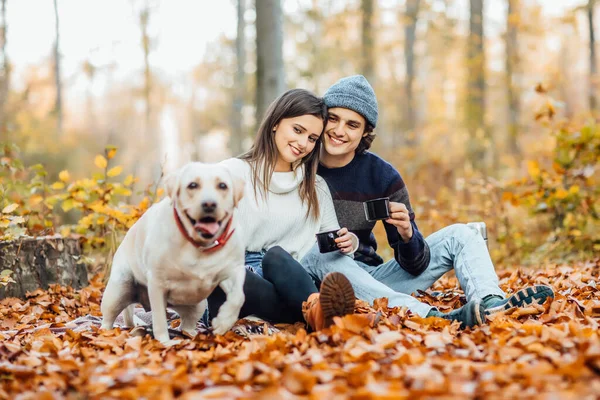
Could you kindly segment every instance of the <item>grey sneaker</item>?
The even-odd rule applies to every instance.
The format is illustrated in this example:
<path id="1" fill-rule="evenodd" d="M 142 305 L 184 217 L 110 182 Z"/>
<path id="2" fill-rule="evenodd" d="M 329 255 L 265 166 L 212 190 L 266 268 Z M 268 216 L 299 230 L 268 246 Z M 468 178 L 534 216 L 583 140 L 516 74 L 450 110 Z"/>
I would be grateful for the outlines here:
<path id="1" fill-rule="evenodd" d="M 524 288 L 519 290 L 507 298 L 502 298 L 499 296 L 489 296 L 484 298 L 482 302 L 484 306 L 486 315 L 490 315 L 504 311 L 514 307 L 524 307 L 533 303 L 542 304 L 546 301 L 547 298 L 554 298 L 554 292 L 549 286 L 543 285 L 535 285 L 533 286 Z"/>
<path id="2" fill-rule="evenodd" d="M 468 302 L 462 307 L 448 313 L 444 313 L 434 308 L 428 313 L 427 317 L 433 316 L 443 318 L 452 321 L 457 321 L 461 323 L 461 329 L 483 324 L 486 321 L 485 316 L 485 309 L 479 300 L 473 300 Z"/>

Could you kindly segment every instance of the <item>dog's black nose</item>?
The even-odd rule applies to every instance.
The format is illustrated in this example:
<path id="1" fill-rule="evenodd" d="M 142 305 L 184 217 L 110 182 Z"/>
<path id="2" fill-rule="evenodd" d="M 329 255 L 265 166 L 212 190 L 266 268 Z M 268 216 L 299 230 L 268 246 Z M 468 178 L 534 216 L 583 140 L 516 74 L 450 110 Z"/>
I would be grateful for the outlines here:
<path id="1" fill-rule="evenodd" d="M 213 201 L 206 201 L 202 203 L 201 204 L 202 208 L 204 212 L 209 213 L 210 213 L 214 212 L 217 206 L 217 203 Z"/>

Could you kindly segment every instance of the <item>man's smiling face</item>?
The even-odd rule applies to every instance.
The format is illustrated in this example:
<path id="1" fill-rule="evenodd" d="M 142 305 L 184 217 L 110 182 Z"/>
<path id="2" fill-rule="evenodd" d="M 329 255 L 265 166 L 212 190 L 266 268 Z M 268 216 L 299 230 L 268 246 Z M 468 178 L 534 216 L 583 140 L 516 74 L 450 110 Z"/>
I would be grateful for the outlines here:
<path id="1" fill-rule="evenodd" d="M 323 144 L 325 152 L 331 156 L 344 158 L 344 156 L 348 156 L 351 160 L 354 156 L 355 151 L 363 137 L 367 135 L 365 132 L 366 122 L 364 117 L 355 111 L 345 108 L 336 107 L 328 109 L 329 115 L 325 130 L 323 137 Z"/>

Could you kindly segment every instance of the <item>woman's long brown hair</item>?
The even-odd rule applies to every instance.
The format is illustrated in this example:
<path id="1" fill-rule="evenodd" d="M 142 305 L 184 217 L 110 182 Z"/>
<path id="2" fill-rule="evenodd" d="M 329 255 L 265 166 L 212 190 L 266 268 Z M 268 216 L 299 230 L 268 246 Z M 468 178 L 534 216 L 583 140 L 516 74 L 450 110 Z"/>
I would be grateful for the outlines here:
<path id="1" fill-rule="evenodd" d="M 276 147 L 274 129 L 281 120 L 306 115 L 312 115 L 322 119 L 324 128 L 327 120 L 327 109 L 322 99 L 318 97 L 309 91 L 302 89 L 293 89 L 286 92 L 276 99 L 269 107 L 261 123 L 254 142 L 249 151 L 239 156 L 239 158 L 246 161 L 250 164 L 252 172 L 252 182 L 256 196 L 260 193 L 265 199 L 269 189 L 271 178 L 274 172 L 278 157 L 278 151 Z M 321 139 L 318 139 L 311 153 L 304 157 L 294 168 L 305 166 L 304 178 L 300 186 L 300 199 L 308 205 L 307 215 L 317 219 L 319 215 L 319 206 L 316 185 L 316 172 L 318 167 Z"/>

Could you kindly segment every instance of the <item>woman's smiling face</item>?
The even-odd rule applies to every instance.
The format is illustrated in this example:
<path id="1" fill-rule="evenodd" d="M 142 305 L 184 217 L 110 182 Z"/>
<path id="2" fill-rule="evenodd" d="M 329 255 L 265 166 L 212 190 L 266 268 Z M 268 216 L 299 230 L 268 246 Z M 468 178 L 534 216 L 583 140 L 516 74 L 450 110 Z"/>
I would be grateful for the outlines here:
<path id="1" fill-rule="evenodd" d="M 279 172 L 288 171 L 292 171 L 292 164 L 302 159 L 312 151 L 320 137 L 324 127 L 324 122 L 318 117 L 311 115 L 303 115 L 298 117 L 283 119 L 275 126 L 275 143 L 278 153 L 278 158 L 275 170 Z"/>

